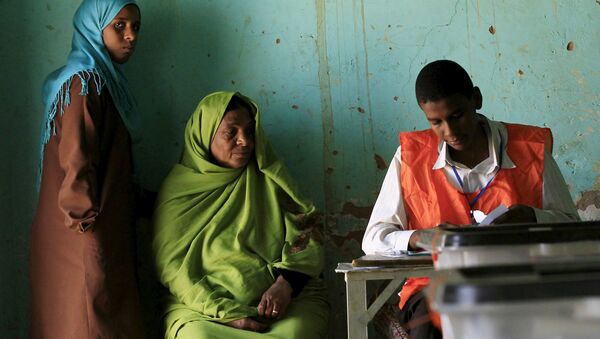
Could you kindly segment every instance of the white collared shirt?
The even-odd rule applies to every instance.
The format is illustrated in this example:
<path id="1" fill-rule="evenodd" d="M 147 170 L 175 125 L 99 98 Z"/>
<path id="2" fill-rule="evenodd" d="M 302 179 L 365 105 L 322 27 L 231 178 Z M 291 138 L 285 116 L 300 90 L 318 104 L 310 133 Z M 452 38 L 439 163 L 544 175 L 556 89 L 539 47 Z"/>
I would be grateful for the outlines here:
<path id="1" fill-rule="evenodd" d="M 386 174 L 377 200 L 375 204 L 362 241 L 362 249 L 367 254 L 388 252 L 407 251 L 409 239 L 414 230 L 405 230 L 407 220 L 400 183 L 401 163 L 401 144 L 397 149 Z M 512 168 L 516 167 L 506 152 L 507 132 L 504 124 L 480 116 L 484 128 L 488 137 L 489 156 L 484 160 L 471 169 L 464 165 L 453 161 L 449 156 L 447 143 L 441 141 L 438 147 L 439 153 L 438 158 L 432 169 L 437 170 L 443 170 L 449 183 L 457 189 L 462 189 L 452 169 L 453 164 L 456 168 L 457 172 L 463 183 L 463 192 L 470 193 L 481 190 L 500 168 L 500 161 L 499 152 L 502 151 L 502 159 L 501 168 Z M 544 155 L 544 165 L 542 193 L 542 209 L 534 208 L 535 213 L 538 223 L 580 220 L 562 174 L 550 153 L 547 149 Z M 504 145 L 500 151 L 500 144 Z"/>

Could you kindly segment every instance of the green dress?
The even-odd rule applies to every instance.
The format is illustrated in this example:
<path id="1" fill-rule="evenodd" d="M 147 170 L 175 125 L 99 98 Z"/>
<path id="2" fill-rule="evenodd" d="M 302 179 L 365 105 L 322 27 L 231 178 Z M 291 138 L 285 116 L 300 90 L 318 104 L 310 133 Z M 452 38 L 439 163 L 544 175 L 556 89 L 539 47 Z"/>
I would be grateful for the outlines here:
<path id="1" fill-rule="evenodd" d="M 162 185 L 155 213 L 155 231 L 153 244 L 159 278 L 170 292 L 165 315 L 167 338 L 319 338 L 325 335 L 329 313 L 321 274 L 324 260 L 322 247 L 313 224 L 315 207 L 302 197 L 282 162 L 274 154 L 261 129 L 259 109 L 254 102 L 238 93 L 218 92 L 205 97 L 192 115 L 186 127 L 184 151 L 180 163 L 174 166 Z M 210 144 L 223 117 L 228 103 L 234 95 L 243 99 L 253 110 L 255 122 L 255 154 L 246 167 L 238 169 L 224 168 L 211 161 Z M 311 278 L 300 294 L 291 303 L 285 316 L 272 322 L 267 333 L 258 333 L 232 328 L 222 324 L 230 321 L 257 315 L 257 306 L 263 293 L 275 282 L 278 268 L 305 274 Z"/>

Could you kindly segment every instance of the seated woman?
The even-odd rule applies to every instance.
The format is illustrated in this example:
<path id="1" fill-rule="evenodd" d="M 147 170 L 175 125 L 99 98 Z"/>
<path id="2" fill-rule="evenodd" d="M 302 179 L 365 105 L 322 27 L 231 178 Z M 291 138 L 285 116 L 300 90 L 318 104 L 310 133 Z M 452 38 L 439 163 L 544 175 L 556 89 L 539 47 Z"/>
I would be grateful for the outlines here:
<path id="1" fill-rule="evenodd" d="M 165 315 L 167 338 L 320 338 L 326 335 L 329 309 L 320 275 L 323 268 L 323 251 L 314 230 L 315 207 L 301 196 L 282 162 L 276 157 L 260 126 L 260 114 L 256 103 L 238 93 L 218 92 L 209 95 L 202 100 L 187 123 L 184 150 L 180 163 L 174 166 L 162 186 L 156 206 L 154 246 L 159 277 L 170 293 Z"/>

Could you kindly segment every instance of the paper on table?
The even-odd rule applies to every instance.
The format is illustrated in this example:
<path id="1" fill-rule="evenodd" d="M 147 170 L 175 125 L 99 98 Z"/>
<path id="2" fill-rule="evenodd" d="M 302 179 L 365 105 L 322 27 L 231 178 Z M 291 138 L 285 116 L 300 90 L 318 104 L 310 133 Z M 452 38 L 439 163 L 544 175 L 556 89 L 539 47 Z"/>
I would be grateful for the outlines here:
<path id="1" fill-rule="evenodd" d="M 427 256 L 431 255 L 432 251 L 412 251 L 392 250 L 385 250 L 387 251 L 375 252 L 376 256 L 377 255 L 394 258 L 400 257 L 413 256 Z"/>
<path id="2" fill-rule="evenodd" d="M 477 221 L 478 221 L 480 226 L 490 225 L 495 219 L 509 210 L 507 206 L 501 203 L 500 205 L 493 210 L 486 216 L 480 211 L 474 211 L 474 216 L 476 220 Z M 477 220 L 478 216 L 476 212 L 480 212 L 484 217 L 481 221 Z"/>
<path id="3" fill-rule="evenodd" d="M 386 257 L 400 257 L 405 256 L 407 255 L 407 251 L 397 250 L 390 249 L 388 250 L 382 251 L 378 251 L 373 254 L 378 255 Z"/>

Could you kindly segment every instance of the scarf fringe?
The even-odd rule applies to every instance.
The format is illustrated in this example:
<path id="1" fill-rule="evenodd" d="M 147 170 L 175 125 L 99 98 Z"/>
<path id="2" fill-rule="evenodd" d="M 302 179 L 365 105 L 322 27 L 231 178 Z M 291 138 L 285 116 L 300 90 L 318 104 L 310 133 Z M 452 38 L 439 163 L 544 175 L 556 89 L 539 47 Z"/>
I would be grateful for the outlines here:
<path id="1" fill-rule="evenodd" d="M 78 76 L 80 78 L 82 87 L 79 96 L 86 96 L 89 92 L 88 80 L 92 79 L 96 87 L 96 91 L 99 96 L 103 88 L 107 83 L 96 69 L 89 69 L 80 71 L 72 75 L 60 88 L 44 117 L 44 124 L 42 128 L 39 171 L 38 172 L 38 188 L 41 181 L 41 176 L 43 168 L 43 159 L 45 146 L 53 135 L 56 135 L 56 126 L 55 121 L 56 115 L 59 111 L 61 116 L 64 114 L 65 108 L 71 104 L 71 97 L 70 90 L 74 76 Z"/>

